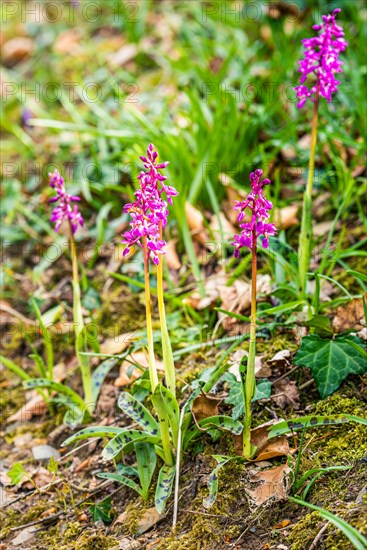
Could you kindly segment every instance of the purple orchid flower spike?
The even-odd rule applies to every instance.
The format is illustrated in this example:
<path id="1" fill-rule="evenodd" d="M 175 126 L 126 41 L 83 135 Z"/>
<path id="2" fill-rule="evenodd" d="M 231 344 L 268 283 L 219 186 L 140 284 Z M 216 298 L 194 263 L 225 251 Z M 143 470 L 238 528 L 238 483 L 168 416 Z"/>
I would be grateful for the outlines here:
<path id="1" fill-rule="evenodd" d="M 269 212 L 273 206 L 271 202 L 264 197 L 263 192 L 263 187 L 271 183 L 269 179 L 261 179 L 263 171 L 259 169 L 249 175 L 252 189 L 245 201 L 237 201 L 233 209 L 239 210 L 238 217 L 238 221 L 242 230 L 240 235 L 235 235 L 232 244 L 235 247 L 234 256 L 239 257 L 241 248 L 247 247 L 251 249 L 256 246 L 258 237 L 263 235 L 262 246 L 267 249 L 269 245 L 269 236 L 275 235 L 277 230 L 274 224 L 266 222 L 270 216 Z M 251 220 L 248 222 L 243 222 L 245 217 L 246 209 L 251 213 Z"/>
<path id="2" fill-rule="evenodd" d="M 50 221 L 55 224 L 55 230 L 57 233 L 64 219 L 69 221 L 73 233 L 74 235 L 79 226 L 83 226 L 84 222 L 83 218 L 79 210 L 77 205 L 71 203 L 80 201 L 80 197 L 68 194 L 65 189 L 64 179 L 56 168 L 53 173 L 49 173 L 50 185 L 56 192 L 56 196 L 50 199 L 50 202 L 55 203 L 59 201 L 59 203 L 53 211 L 51 216 Z"/>
<path id="3" fill-rule="evenodd" d="M 341 73 L 343 62 L 338 59 L 339 53 L 345 50 L 348 44 L 344 38 L 344 32 L 341 26 L 337 25 L 335 20 L 337 15 L 341 10 L 339 8 L 334 10 L 332 15 L 322 15 L 323 23 L 312 27 L 315 31 L 321 31 L 318 36 L 302 40 L 305 51 L 303 60 L 299 61 L 299 71 L 301 74 L 300 85 L 294 88 L 296 90 L 298 100 L 297 107 L 301 109 L 309 98 L 313 102 L 313 96 L 320 95 L 330 102 L 333 93 L 337 92 L 340 83 L 335 77 L 335 73 Z M 304 84 L 312 72 L 316 77 L 316 82 L 310 88 Z"/>
<path id="4" fill-rule="evenodd" d="M 157 266 L 159 263 L 159 256 L 165 253 L 164 248 L 166 243 L 161 236 L 162 228 L 166 226 L 168 215 L 168 204 L 172 206 L 172 197 L 177 196 L 178 192 L 174 187 L 165 185 L 166 176 L 162 175 L 160 171 L 168 166 L 168 162 L 157 163 L 158 153 L 154 150 L 154 146 L 150 144 L 147 150 L 146 156 L 140 157 L 143 162 L 145 170 L 140 173 L 138 177 L 140 185 L 134 194 L 136 199 L 134 202 L 125 205 L 123 209 L 124 213 L 129 213 L 132 219 L 130 223 L 131 229 L 123 234 L 123 239 L 122 243 L 127 245 L 123 252 L 123 256 L 127 256 L 130 252 L 132 246 L 136 244 L 142 248 L 142 239 L 146 237 L 150 257 Z M 164 193 L 166 200 L 162 199 Z"/>

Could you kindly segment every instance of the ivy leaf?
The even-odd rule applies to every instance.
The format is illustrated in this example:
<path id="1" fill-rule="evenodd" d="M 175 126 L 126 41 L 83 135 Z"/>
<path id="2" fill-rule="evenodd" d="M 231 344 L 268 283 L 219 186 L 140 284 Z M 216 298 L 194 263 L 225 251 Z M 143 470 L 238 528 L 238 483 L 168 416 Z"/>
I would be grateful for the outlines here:
<path id="1" fill-rule="evenodd" d="M 242 390 L 242 383 L 237 379 L 233 373 L 228 373 L 222 378 L 229 384 L 229 393 L 224 402 L 233 406 L 231 417 L 236 420 L 244 414 L 244 406 Z M 252 401 L 253 402 L 261 399 L 270 397 L 271 393 L 271 383 L 266 379 L 261 379 L 256 386 L 256 391 Z"/>
<path id="2" fill-rule="evenodd" d="M 112 522 L 111 511 L 111 497 L 109 497 L 104 500 L 90 507 L 90 512 L 93 518 L 94 522 L 101 520 L 105 523 L 108 524 Z"/>
<path id="3" fill-rule="evenodd" d="M 331 340 L 322 339 L 318 335 L 314 334 L 303 338 L 301 346 L 294 358 L 294 364 L 310 368 L 312 374 L 322 398 L 326 397 L 335 391 L 349 374 L 362 374 L 367 372 L 367 364 L 362 354 L 354 347 L 359 345 L 363 350 L 363 342 L 359 338 L 351 336 L 341 336 Z"/>
<path id="4" fill-rule="evenodd" d="M 327 317 L 319 315 L 315 315 L 314 317 L 305 323 L 309 327 L 315 328 L 315 334 L 323 338 L 328 337 L 330 338 L 333 334 L 333 330 L 330 319 Z"/>
<path id="5" fill-rule="evenodd" d="M 21 463 L 17 463 L 13 464 L 12 468 L 8 471 L 6 472 L 8 477 L 11 479 L 11 483 L 12 485 L 16 485 L 20 483 L 23 479 L 28 477 Z"/>

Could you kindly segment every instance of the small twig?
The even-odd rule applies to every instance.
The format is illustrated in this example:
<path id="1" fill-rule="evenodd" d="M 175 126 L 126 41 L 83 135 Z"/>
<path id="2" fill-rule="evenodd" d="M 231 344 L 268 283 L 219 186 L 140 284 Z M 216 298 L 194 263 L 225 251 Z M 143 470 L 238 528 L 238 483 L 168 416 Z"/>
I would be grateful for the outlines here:
<path id="1" fill-rule="evenodd" d="M 224 517 L 228 519 L 228 516 L 223 514 L 212 514 L 204 512 L 199 511 L 197 510 L 183 509 L 182 511 L 186 513 L 197 514 L 209 517 L 214 517 L 218 518 L 218 517 L 222 518 Z"/>
<path id="2" fill-rule="evenodd" d="M 299 390 L 302 390 L 312 385 L 313 383 L 314 385 L 314 380 L 312 379 L 308 381 L 303 384 L 299 387 Z"/>
<path id="3" fill-rule="evenodd" d="M 58 512 L 54 514 L 38 520 L 25 524 L 11 528 L 10 531 L 15 531 L 30 527 L 39 524 L 51 522 L 61 516 L 70 514 L 75 513 L 75 508 L 76 508 L 88 500 L 93 496 L 97 494 L 102 490 L 114 482 L 109 480 L 105 482 L 102 482 L 100 486 L 89 495 L 85 498 L 79 501 L 74 505 L 74 509 L 69 508 L 69 510 L 63 510 Z"/>
<path id="4" fill-rule="evenodd" d="M 316 548 L 318 543 L 321 539 L 324 533 L 328 527 L 329 526 L 329 522 L 326 522 L 320 530 L 310 546 L 309 550 L 313 550 Z"/>
<path id="5" fill-rule="evenodd" d="M 51 487 L 64 481 L 64 478 L 60 478 L 44 486 L 35 488 L 26 493 L 23 494 L 12 500 L 8 502 L 3 504 L 0 509 L 4 509 L 11 505 L 32 495 L 36 492 L 41 493 L 41 494 L 47 490 Z"/>
<path id="6" fill-rule="evenodd" d="M 271 382 L 272 385 L 276 384 L 278 382 L 283 379 L 287 377 L 295 371 L 299 369 L 301 367 L 298 365 L 294 367 L 289 371 L 284 374 L 278 378 L 273 382 Z"/>

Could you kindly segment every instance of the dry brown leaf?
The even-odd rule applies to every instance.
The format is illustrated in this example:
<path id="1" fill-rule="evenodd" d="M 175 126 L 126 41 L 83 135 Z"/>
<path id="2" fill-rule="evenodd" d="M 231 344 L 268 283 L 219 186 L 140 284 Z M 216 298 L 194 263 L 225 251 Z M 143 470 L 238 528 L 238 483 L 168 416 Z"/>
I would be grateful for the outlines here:
<path id="1" fill-rule="evenodd" d="M 228 278 L 224 271 L 219 271 L 206 279 L 205 286 L 206 295 L 203 298 L 198 291 L 194 291 L 189 297 L 184 300 L 188 305 L 198 310 L 202 310 L 214 304 L 219 298 L 221 301 L 221 307 L 226 310 L 239 314 L 243 313 L 251 307 L 251 287 L 249 283 L 237 279 L 231 286 L 226 286 Z M 261 274 L 257 276 L 257 284 L 258 294 L 262 293 L 266 294 L 271 292 L 271 280 L 269 275 L 263 275 Z M 240 322 L 236 319 L 228 316 L 225 313 L 219 312 L 218 317 L 225 330 L 229 330 Z"/>
<path id="2" fill-rule="evenodd" d="M 152 527 L 161 519 L 162 515 L 158 513 L 155 506 L 144 511 L 140 517 L 138 521 L 137 528 L 137 534 L 142 534 L 149 530 Z"/>
<path id="3" fill-rule="evenodd" d="M 297 157 L 297 153 L 295 148 L 291 145 L 289 144 L 287 144 L 281 148 L 281 153 L 285 161 L 286 160 L 287 161 L 295 159 Z"/>
<path id="4" fill-rule="evenodd" d="M 280 209 L 275 209 L 274 214 L 274 222 L 277 227 L 283 229 L 287 229 L 292 226 L 300 223 L 297 217 L 297 213 L 299 209 L 298 205 L 290 205 L 292 206 L 287 206 Z"/>
<path id="5" fill-rule="evenodd" d="M 273 365 L 273 364 L 278 367 L 282 366 L 286 366 L 290 365 L 291 354 L 290 350 L 286 349 L 285 350 L 281 350 L 274 355 L 268 362 Z"/>
<path id="6" fill-rule="evenodd" d="M 339 333 L 349 329 L 361 330 L 365 324 L 363 302 L 362 298 L 355 298 L 350 302 L 338 307 L 336 315 L 333 320 L 332 324 L 335 330 Z M 365 293 L 364 296 L 365 303 L 367 303 L 367 293 Z"/>
<path id="7" fill-rule="evenodd" d="M 250 481 L 252 483 L 259 483 L 260 485 L 253 490 L 246 489 L 246 492 L 258 507 L 271 499 L 277 500 L 281 500 L 285 499 L 288 493 L 288 475 L 292 469 L 286 464 L 275 467 L 269 470 L 263 470 L 255 473 L 251 476 Z"/>
<path id="8" fill-rule="evenodd" d="M 197 421 L 213 416 L 218 415 L 218 408 L 220 401 L 220 399 L 207 395 L 200 394 L 193 402 L 192 411 Z"/>
<path id="9" fill-rule="evenodd" d="M 286 527 L 291 524 L 291 520 L 287 519 L 285 519 L 273 526 L 274 529 L 284 529 L 282 528 Z"/>
<path id="10" fill-rule="evenodd" d="M 299 397 L 299 392 L 295 382 L 285 378 L 274 383 L 273 388 L 276 394 L 283 394 L 281 395 L 275 395 L 271 397 L 276 403 L 280 407 L 284 409 L 285 408 L 290 405 L 295 409 L 298 409 L 300 404 Z"/>
<path id="11" fill-rule="evenodd" d="M 188 202 L 185 202 L 185 212 L 189 228 L 192 234 L 193 238 L 202 244 L 208 243 L 210 239 L 205 228 L 204 221 L 204 217 L 202 213 Z"/>
<path id="12" fill-rule="evenodd" d="M 297 144 L 298 148 L 302 149 L 303 150 L 309 150 L 311 145 L 311 134 L 304 134 L 299 140 Z"/>
<path id="13" fill-rule="evenodd" d="M 53 46 L 54 51 L 59 54 L 67 54 L 73 56 L 79 55 L 81 50 L 80 45 L 80 35 L 77 29 L 67 29 L 59 34 L 57 36 Z"/>
<path id="14" fill-rule="evenodd" d="M 34 48 L 34 42 L 31 38 L 23 37 L 17 37 L 7 41 L 3 46 L 2 51 L 2 58 L 3 64 L 7 66 L 11 66 L 21 61 L 32 53 Z"/>
<path id="15" fill-rule="evenodd" d="M 165 249 L 166 253 L 165 256 L 167 263 L 169 269 L 177 271 L 181 268 L 182 265 L 180 260 L 176 251 L 176 241 L 174 240 L 169 240 L 166 245 Z"/>
<path id="16" fill-rule="evenodd" d="M 107 339 L 101 343 L 100 350 L 101 354 L 110 354 L 112 355 L 119 354 L 129 347 L 136 338 L 136 332 L 129 332 L 127 333 L 123 333 L 113 337 Z"/>
<path id="17" fill-rule="evenodd" d="M 129 355 L 123 362 L 120 367 L 120 371 L 119 376 L 115 381 L 114 385 L 118 387 L 122 387 L 127 385 L 131 383 L 142 375 L 142 369 L 147 369 L 149 366 L 147 354 L 143 351 L 138 351 Z M 156 366 L 159 371 L 164 371 L 164 366 L 161 361 L 156 359 Z M 133 367 L 132 362 L 137 364 L 142 368 Z"/>
<path id="18" fill-rule="evenodd" d="M 33 484 L 30 480 L 25 480 L 25 482 L 21 484 L 23 488 L 30 489 L 34 488 L 35 483 L 39 489 L 40 488 L 50 483 L 53 479 L 54 475 L 45 468 L 43 467 L 39 467 L 33 472 L 32 476 Z"/>
<path id="19" fill-rule="evenodd" d="M 47 406 L 43 398 L 35 391 L 31 391 L 31 396 L 27 403 L 21 407 L 18 411 L 9 417 L 8 417 L 6 421 L 7 423 L 19 421 L 27 421 L 33 418 L 33 416 L 40 416 L 44 414 L 47 410 Z"/>
<path id="20" fill-rule="evenodd" d="M 253 446 L 257 448 L 256 456 L 253 460 L 254 462 L 268 460 L 268 459 L 280 456 L 287 456 L 288 454 L 292 454 L 293 450 L 290 449 L 286 436 L 281 436 L 268 440 L 268 428 L 275 423 L 281 421 L 281 419 L 276 420 L 272 420 L 251 430 L 251 442 Z M 241 435 L 239 436 L 234 436 L 234 446 L 237 454 L 242 454 L 243 440 Z"/>
<path id="21" fill-rule="evenodd" d="M 7 486 L 11 485 L 12 481 L 10 477 L 9 477 L 5 471 L 1 471 L 0 474 L 0 482 L 3 486 Z"/>
<path id="22" fill-rule="evenodd" d="M 117 67 L 115 66 L 122 67 L 128 62 L 135 58 L 138 52 L 137 45 L 130 43 L 124 45 L 118 50 L 107 56 L 107 62 L 113 67 Z"/>
<path id="23" fill-rule="evenodd" d="M 75 472 L 78 473 L 84 471 L 85 469 L 89 467 L 93 459 L 91 456 L 83 460 L 77 467 L 76 465 Z"/>
<path id="24" fill-rule="evenodd" d="M 223 233 L 224 239 L 232 239 L 234 234 L 236 233 L 236 230 L 230 221 L 226 217 L 223 212 L 219 212 L 219 220 L 217 216 L 213 216 L 210 223 L 210 227 L 213 233 L 214 239 L 220 239 Z"/>

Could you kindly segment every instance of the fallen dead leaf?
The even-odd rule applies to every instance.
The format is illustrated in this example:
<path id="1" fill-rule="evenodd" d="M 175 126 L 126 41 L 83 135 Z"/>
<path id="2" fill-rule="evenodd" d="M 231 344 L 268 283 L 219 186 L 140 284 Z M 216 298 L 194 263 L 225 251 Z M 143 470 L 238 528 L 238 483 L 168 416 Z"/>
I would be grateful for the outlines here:
<path id="1" fill-rule="evenodd" d="M 232 239 L 234 234 L 236 233 L 236 230 L 230 221 L 226 217 L 223 212 L 219 212 L 219 216 L 213 216 L 210 224 L 210 228 L 213 233 L 214 238 L 217 240 L 221 238 L 222 234 L 225 239 Z"/>
<path id="2" fill-rule="evenodd" d="M 281 529 L 285 527 L 286 527 L 291 524 L 291 520 L 287 519 L 285 519 L 273 526 L 274 529 Z"/>
<path id="3" fill-rule="evenodd" d="M 311 134 L 304 134 L 299 140 L 297 144 L 298 148 L 302 149 L 303 150 L 309 150 L 311 145 L 311 139 L 312 141 Z"/>
<path id="4" fill-rule="evenodd" d="M 84 460 L 75 468 L 75 472 L 78 473 L 83 471 L 87 468 L 88 468 L 92 461 L 92 457 L 89 457 Z"/>
<path id="5" fill-rule="evenodd" d="M 256 456 L 252 460 L 255 462 L 268 460 L 275 457 L 286 456 L 293 453 L 294 449 L 290 449 L 288 441 L 286 436 L 281 436 L 268 440 L 268 427 L 282 420 L 280 419 L 276 420 L 272 420 L 251 430 L 251 444 L 257 448 Z M 234 445 L 236 453 L 240 455 L 242 454 L 243 441 L 242 436 L 234 436 Z"/>
<path id="6" fill-rule="evenodd" d="M 213 416 L 218 415 L 218 408 L 220 401 L 220 399 L 207 395 L 200 394 L 193 402 L 192 411 L 197 421 Z"/>
<path id="7" fill-rule="evenodd" d="M 34 483 L 39 488 L 40 488 L 48 484 L 52 481 L 55 481 L 53 474 L 43 467 L 38 467 L 31 475 L 33 483 L 29 480 L 25 480 L 25 482 L 21 484 L 23 488 L 30 489 L 34 488 Z"/>
<path id="8" fill-rule="evenodd" d="M 292 226 L 299 224 L 299 220 L 297 216 L 297 213 L 299 209 L 299 205 L 290 205 L 292 206 L 287 206 L 280 209 L 274 209 L 274 223 L 278 228 L 287 229 Z"/>
<path id="9" fill-rule="evenodd" d="M 290 365 L 291 361 L 290 362 L 291 354 L 290 350 L 286 349 L 285 350 L 281 350 L 274 355 L 268 362 L 273 365 L 273 364 L 278 367 L 282 366 L 286 366 Z"/>
<path id="10" fill-rule="evenodd" d="M 194 309 L 201 310 L 214 304 L 219 299 L 221 299 L 221 307 L 226 310 L 239 314 L 249 309 L 251 304 L 251 287 L 249 283 L 237 279 L 231 286 L 227 286 L 228 277 L 222 270 L 206 278 L 205 287 L 206 296 L 203 298 L 198 291 L 195 291 L 184 301 Z M 270 293 L 271 289 L 271 280 L 269 275 L 258 275 L 257 280 L 257 286 L 258 294 L 264 293 L 265 294 Z M 225 328 L 229 328 L 234 324 L 238 323 L 237 319 L 229 317 L 224 313 L 219 312 L 219 319 Z"/>
<path id="11" fill-rule="evenodd" d="M 80 47 L 80 34 L 77 29 L 66 29 L 66 30 L 58 34 L 53 45 L 54 51 L 59 54 L 67 54 L 73 56 L 80 55 L 81 48 Z"/>
<path id="12" fill-rule="evenodd" d="M 0 473 L 0 482 L 3 486 L 7 486 L 11 484 L 11 479 L 7 474 L 6 472 L 2 471 Z"/>
<path id="13" fill-rule="evenodd" d="M 123 333 L 113 337 L 107 339 L 101 343 L 100 350 L 101 354 L 109 354 L 114 355 L 119 354 L 129 347 L 137 338 L 136 336 L 136 332 L 126 332 L 128 333 Z"/>
<path id="14" fill-rule="evenodd" d="M 118 387 L 122 387 L 127 385 L 131 383 L 142 375 L 142 369 L 147 369 L 149 366 L 147 354 L 143 351 L 138 351 L 129 355 L 123 362 L 120 367 L 120 372 L 119 376 L 115 381 L 114 385 Z M 164 366 L 161 361 L 156 359 L 156 366 L 159 371 L 164 371 Z M 132 366 L 132 362 L 138 364 L 140 368 Z"/>
<path id="15" fill-rule="evenodd" d="M 138 521 L 137 530 L 137 534 L 142 534 L 149 530 L 152 527 L 161 519 L 162 515 L 158 513 L 155 507 L 153 507 L 144 511 L 144 512 L 141 516 Z"/>
<path id="16" fill-rule="evenodd" d="M 274 500 L 281 500 L 285 499 L 288 493 L 289 482 L 288 475 L 292 469 L 286 464 L 275 467 L 269 470 L 264 470 L 254 473 L 250 478 L 250 483 L 259 483 L 260 485 L 253 490 L 246 489 L 246 492 L 254 503 L 259 506 L 271 499 Z"/>
<path id="17" fill-rule="evenodd" d="M 334 329 L 339 333 L 349 329 L 361 330 L 365 326 L 364 311 L 363 303 L 362 298 L 354 298 L 352 301 L 337 308 L 337 312 L 332 322 Z M 367 293 L 365 293 L 364 296 L 365 303 L 367 304 Z"/>
<path id="18" fill-rule="evenodd" d="M 44 414 L 47 410 L 47 406 L 43 398 L 35 391 L 31 391 L 32 397 L 28 400 L 26 404 L 21 407 L 18 411 L 9 417 L 8 417 L 6 421 L 7 423 L 21 421 L 26 421 L 30 420 L 35 416 L 40 416 Z"/>
<path id="19" fill-rule="evenodd" d="M 290 405 L 295 409 L 298 409 L 300 405 L 299 396 L 299 392 L 297 387 L 296 382 L 290 380 L 286 378 L 281 380 L 277 381 L 273 384 L 273 388 L 276 394 L 283 394 L 281 395 L 276 395 L 272 396 L 272 398 L 278 406 L 284 409 L 285 408 Z"/>
<path id="20" fill-rule="evenodd" d="M 176 251 L 176 241 L 174 240 L 169 240 L 167 243 L 165 248 L 166 252 L 165 256 L 168 268 L 172 270 L 178 271 L 181 267 L 182 265 Z"/>
<path id="21" fill-rule="evenodd" d="M 25 37 L 16 37 L 9 40 L 3 45 L 2 52 L 2 58 L 3 64 L 7 66 L 11 66 L 21 61 L 32 53 L 34 48 L 34 43 L 32 39 Z"/>
<path id="22" fill-rule="evenodd" d="M 208 243 L 210 240 L 204 224 L 204 217 L 202 213 L 188 202 L 185 202 L 185 212 L 189 228 L 192 234 L 193 238 L 202 244 Z"/>
<path id="23" fill-rule="evenodd" d="M 107 55 L 107 61 L 111 67 L 122 67 L 128 62 L 135 58 L 138 52 L 138 47 L 134 44 L 129 43 L 124 45 L 119 49 L 111 54 Z"/>

